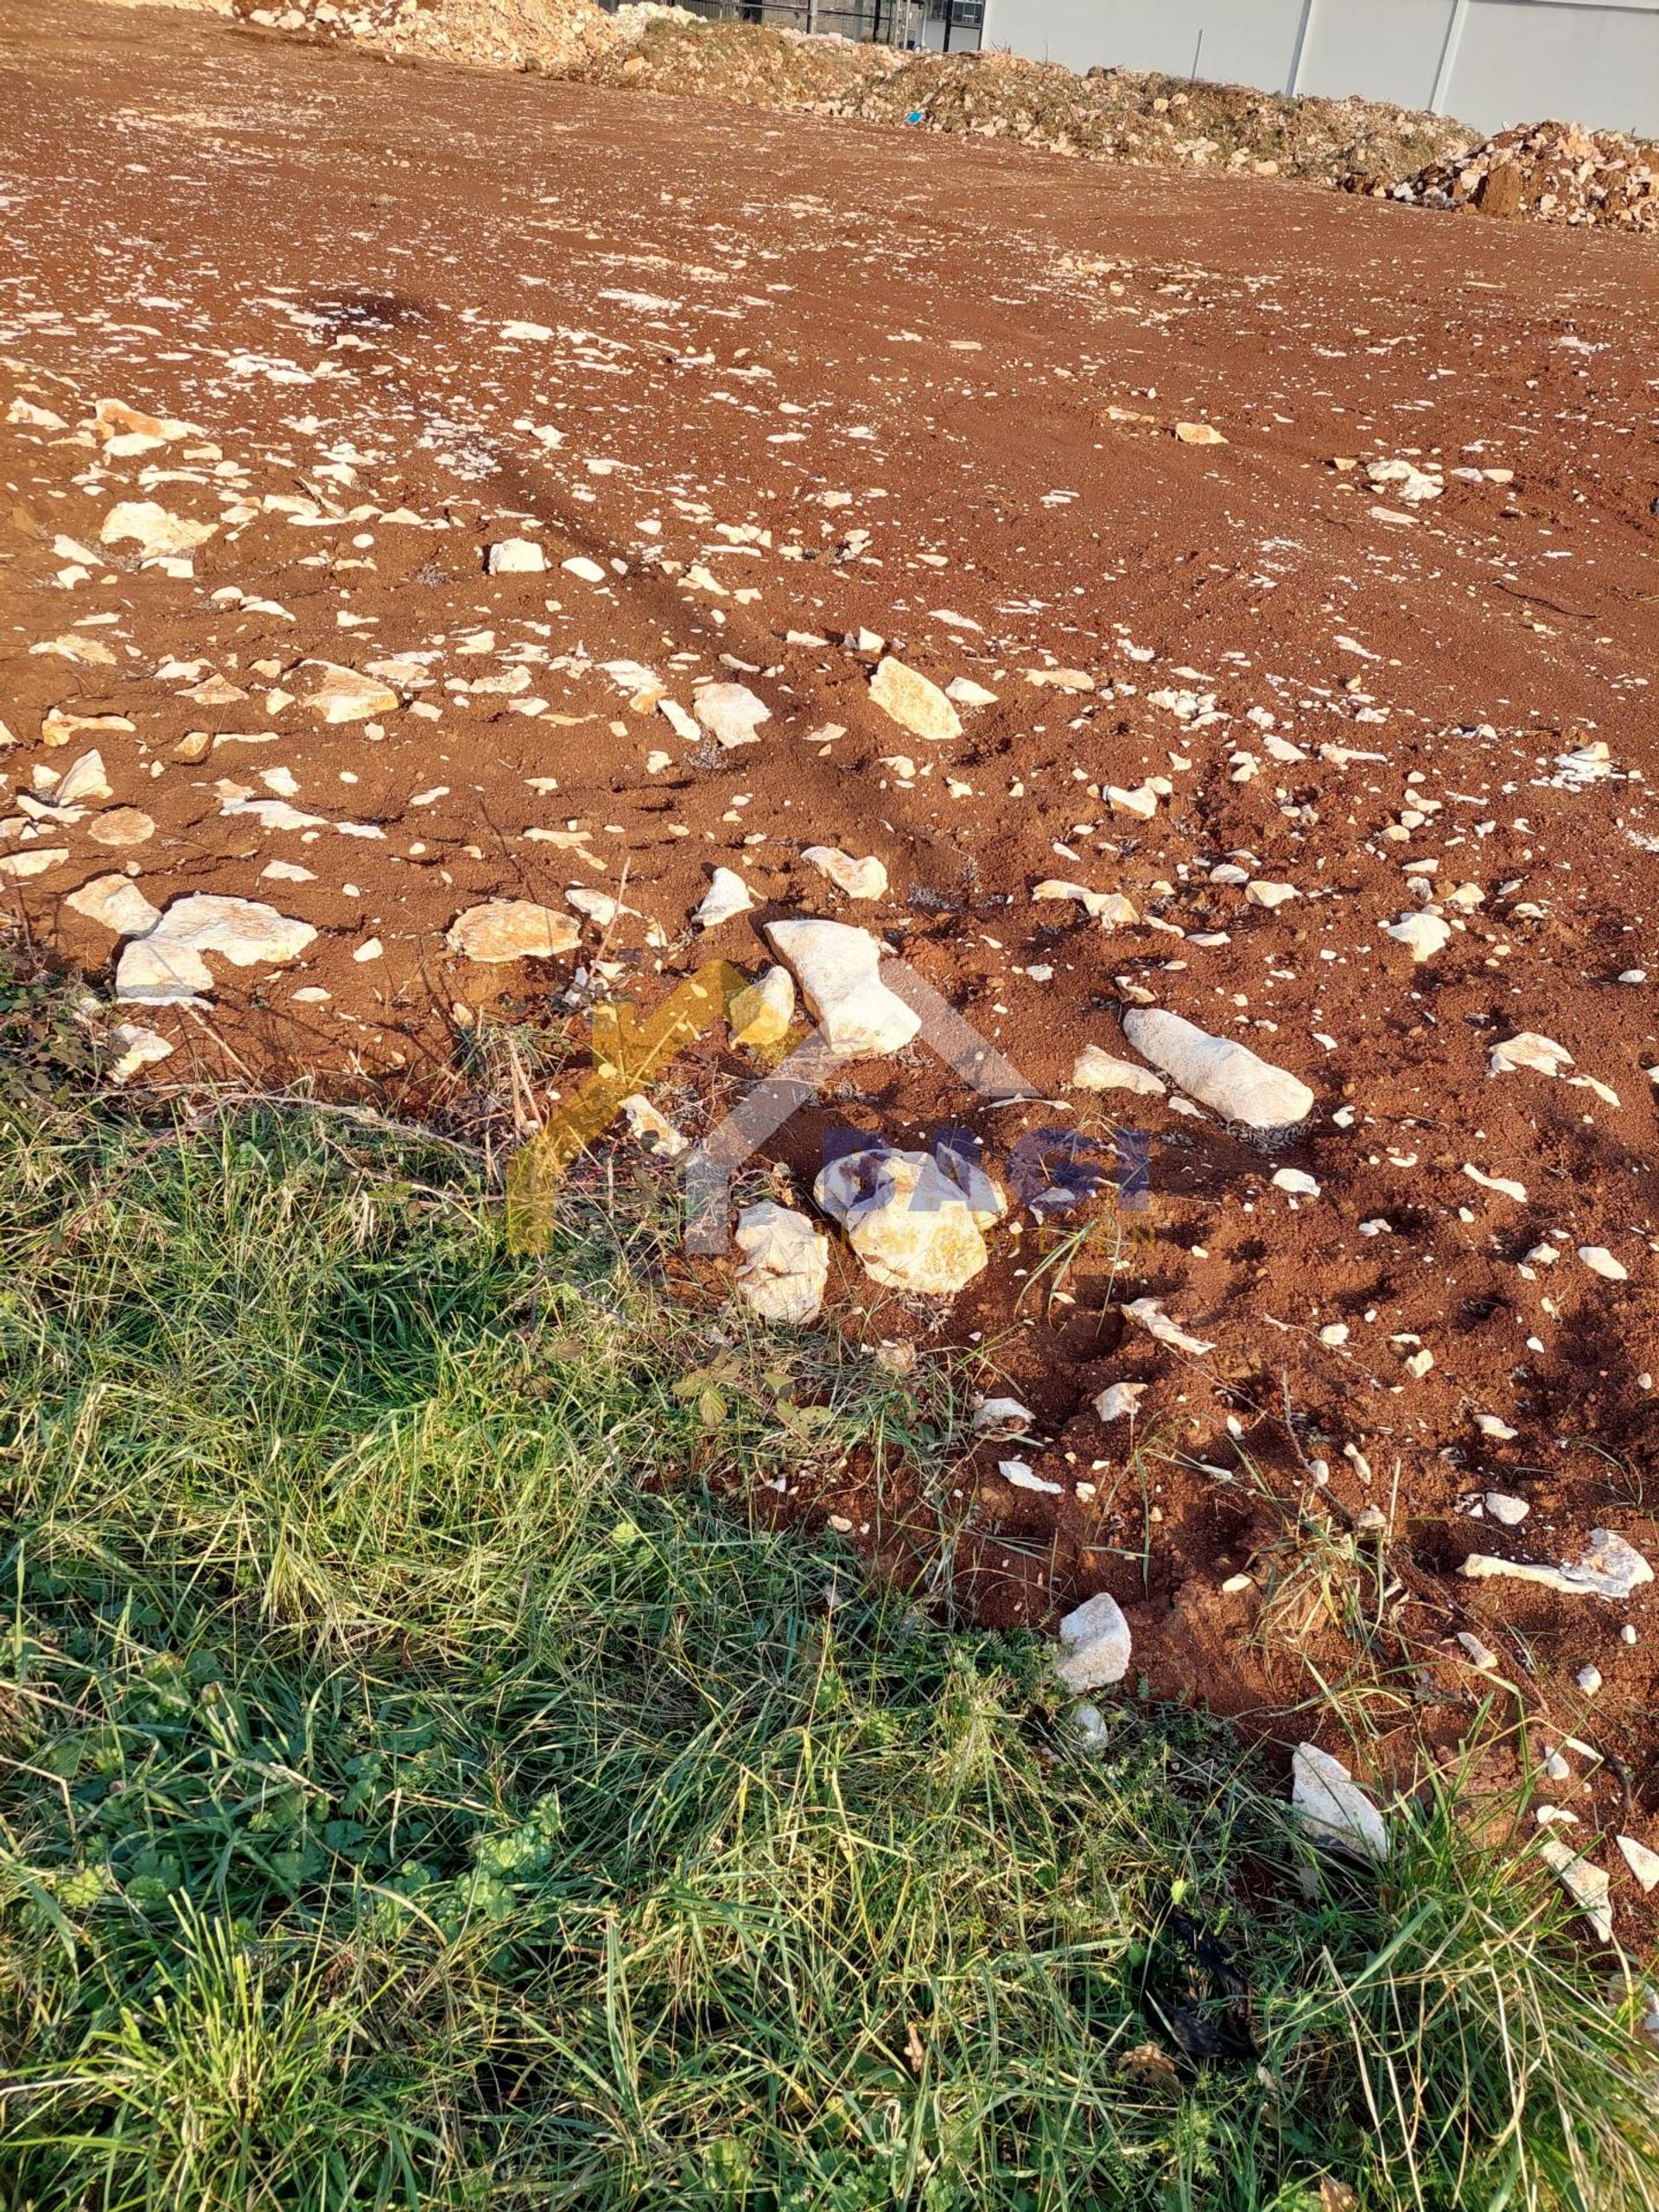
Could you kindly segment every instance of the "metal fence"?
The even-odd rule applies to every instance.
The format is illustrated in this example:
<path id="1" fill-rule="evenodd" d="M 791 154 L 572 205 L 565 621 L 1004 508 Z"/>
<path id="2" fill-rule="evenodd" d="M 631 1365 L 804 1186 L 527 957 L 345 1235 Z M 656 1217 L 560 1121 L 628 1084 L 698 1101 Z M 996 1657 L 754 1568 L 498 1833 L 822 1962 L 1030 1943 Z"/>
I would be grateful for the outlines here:
<path id="1" fill-rule="evenodd" d="M 1446 112 L 1484 131 L 1549 117 L 1659 137 L 1659 0 L 988 0 L 982 42 L 1078 68 L 1114 65 L 1301 93 L 1349 95 Z"/>
<path id="2" fill-rule="evenodd" d="M 976 48 L 980 45 L 986 0 L 675 0 L 675 3 L 707 20 L 744 22 L 781 29 L 840 35 L 859 42 L 882 42 L 899 48 L 954 51 Z"/>

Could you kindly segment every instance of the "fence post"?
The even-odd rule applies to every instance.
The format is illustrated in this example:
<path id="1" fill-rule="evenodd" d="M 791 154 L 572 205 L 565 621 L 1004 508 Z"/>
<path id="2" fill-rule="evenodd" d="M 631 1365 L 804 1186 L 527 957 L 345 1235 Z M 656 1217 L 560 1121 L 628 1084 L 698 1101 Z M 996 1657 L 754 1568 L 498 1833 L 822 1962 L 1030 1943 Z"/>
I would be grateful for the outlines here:
<path id="1" fill-rule="evenodd" d="M 1287 95 L 1295 96 L 1300 93 L 1304 65 L 1309 36 L 1318 0 L 1303 0 L 1294 39 L 1286 87 Z"/>
<path id="2" fill-rule="evenodd" d="M 1429 108 L 1435 112 L 1446 112 L 1450 86 L 1469 7 L 1469 0 L 1453 0 L 1446 32 L 1428 102 Z"/>

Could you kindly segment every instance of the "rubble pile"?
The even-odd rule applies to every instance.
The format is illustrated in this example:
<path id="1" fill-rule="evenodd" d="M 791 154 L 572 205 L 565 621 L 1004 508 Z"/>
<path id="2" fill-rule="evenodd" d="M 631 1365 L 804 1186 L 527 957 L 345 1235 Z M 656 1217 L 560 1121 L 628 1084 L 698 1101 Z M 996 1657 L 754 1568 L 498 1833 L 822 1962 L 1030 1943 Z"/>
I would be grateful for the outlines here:
<path id="1" fill-rule="evenodd" d="M 1131 70 L 1098 67 L 1084 73 L 991 49 L 942 56 L 733 22 L 714 22 L 648 0 L 604 13 L 589 0 L 230 0 L 233 14 L 264 29 L 375 44 L 386 49 L 680 95 L 692 94 L 1031 145 L 1071 156 L 1344 181 L 1357 174 L 1389 185 L 1466 148 L 1472 133 L 1448 118 L 1359 99 L 1300 99 Z"/>
<path id="2" fill-rule="evenodd" d="M 617 40 L 617 22 L 588 0 L 231 0 L 232 14 L 262 28 L 331 40 L 360 40 L 444 60 L 575 74 Z"/>
<path id="3" fill-rule="evenodd" d="M 1504 131 L 1467 154 L 1432 163 L 1415 175 L 1391 186 L 1384 178 L 1355 175 L 1348 188 L 1437 209 L 1471 208 L 1492 217 L 1643 232 L 1659 230 L 1659 149 L 1615 132 L 1589 132 L 1555 120 Z"/>

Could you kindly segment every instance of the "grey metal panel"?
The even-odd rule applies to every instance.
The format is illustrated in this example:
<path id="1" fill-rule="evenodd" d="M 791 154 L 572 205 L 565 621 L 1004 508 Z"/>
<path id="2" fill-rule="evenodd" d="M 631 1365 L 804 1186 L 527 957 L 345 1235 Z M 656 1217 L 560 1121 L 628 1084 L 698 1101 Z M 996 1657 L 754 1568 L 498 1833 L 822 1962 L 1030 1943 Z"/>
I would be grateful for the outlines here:
<path id="1" fill-rule="evenodd" d="M 1286 90 L 1297 67 L 1300 90 L 1428 105 L 1444 60 L 1448 65 L 1439 105 L 1482 131 L 1554 116 L 1590 125 L 1659 135 L 1659 0 L 1462 0 L 1450 41 L 1446 32 L 1451 0 L 988 0 L 982 43 L 1081 69 L 1111 64 L 1185 74 L 1194 68 L 1205 78 Z"/>
<path id="2" fill-rule="evenodd" d="M 1659 10 L 1539 3 L 1539 0 L 1471 0 L 1447 92 L 1447 111 L 1489 130 L 1550 116 L 1653 137 L 1659 136 Z"/>
<path id="3" fill-rule="evenodd" d="M 1082 70 L 1098 64 L 1185 74 L 1194 72 L 1211 79 L 1284 86 L 1301 9 L 1300 0 L 988 0 L 983 42 Z"/>
<path id="4" fill-rule="evenodd" d="M 1300 91 L 1338 98 L 1354 94 L 1414 108 L 1427 108 L 1432 98 L 1439 60 L 1452 20 L 1454 0 L 1314 0 L 1300 76 Z"/>

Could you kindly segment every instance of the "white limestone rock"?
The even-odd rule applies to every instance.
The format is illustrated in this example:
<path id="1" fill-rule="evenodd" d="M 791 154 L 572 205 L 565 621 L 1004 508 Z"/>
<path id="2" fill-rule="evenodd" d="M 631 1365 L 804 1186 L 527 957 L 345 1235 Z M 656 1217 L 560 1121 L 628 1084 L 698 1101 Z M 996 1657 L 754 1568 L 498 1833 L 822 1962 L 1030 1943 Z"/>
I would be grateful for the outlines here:
<path id="1" fill-rule="evenodd" d="M 1086 1600 L 1065 1617 L 1058 1624 L 1059 1650 L 1056 1658 L 1056 1672 L 1064 1688 L 1075 1697 L 1123 1681 L 1133 1656 L 1130 1629 L 1116 1599 L 1103 1591 Z"/>
<path id="2" fill-rule="evenodd" d="M 1070 1087 L 1093 1092 L 1122 1090 L 1142 1096 L 1164 1097 L 1166 1087 L 1160 1077 L 1143 1066 L 1116 1058 L 1092 1043 L 1083 1047 L 1075 1058 Z"/>
<path id="3" fill-rule="evenodd" d="M 1341 1762 L 1311 1743 L 1297 1746 L 1293 1755 L 1293 1815 L 1314 1842 L 1325 1847 L 1333 1847 L 1381 1865 L 1389 1852 L 1387 1827 L 1381 1813 Z"/>
<path id="4" fill-rule="evenodd" d="M 544 549 L 537 541 L 523 538 L 511 538 L 491 544 L 486 550 L 486 571 L 490 575 L 541 573 L 547 570 L 549 564 Z"/>
<path id="5" fill-rule="evenodd" d="M 155 501 L 123 502 L 110 511 L 100 527 L 99 540 L 105 545 L 137 542 L 146 556 L 175 556 L 188 554 L 219 533 L 219 523 L 195 523 L 171 513 Z"/>
<path id="6" fill-rule="evenodd" d="M 877 939 L 863 929 L 824 919 L 795 918 L 766 925 L 766 934 L 775 951 L 794 973 L 810 1007 L 834 1051 L 849 1055 L 880 1057 L 897 1052 L 911 1042 L 920 1028 L 920 1017 L 880 980 L 879 971 L 882 949 Z"/>
<path id="7" fill-rule="evenodd" d="M 1001 1197 L 982 1176 L 969 1193 L 948 1176 L 932 1154 L 874 1148 L 835 1160 L 821 1172 L 813 1186 L 816 1202 L 840 1224 L 867 1272 L 879 1283 L 924 1296 L 953 1296 L 984 1269 L 989 1256 L 981 1224 L 1002 1211 Z"/>
<path id="8" fill-rule="evenodd" d="M 67 896 L 64 904 L 73 911 L 122 937 L 143 936 L 154 929 L 162 919 L 162 912 L 145 897 L 128 876 L 111 873 L 93 879 Z"/>
<path id="9" fill-rule="evenodd" d="M 876 900 L 887 894 L 889 879 L 887 868 L 880 859 L 873 856 L 860 860 L 836 848 L 815 845 L 804 849 L 801 857 L 853 899 Z"/>
<path id="10" fill-rule="evenodd" d="M 822 1308 L 827 1279 L 830 1248 L 826 1236 L 799 1211 L 767 1200 L 743 1209 L 734 1232 L 741 1259 L 736 1279 L 739 1294 L 752 1310 L 766 1321 L 797 1326 L 811 1322 Z"/>
<path id="11" fill-rule="evenodd" d="M 450 950 L 479 964 L 502 964 L 528 958 L 550 958 L 575 951 L 580 941 L 580 925 L 570 916 L 531 900 L 498 899 L 481 903 L 461 912 L 448 930 L 445 941 Z"/>
<path id="12" fill-rule="evenodd" d="M 303 705 L 328 725 L 340 725 L 367 720 L 398 710 L 400 696 L 384 683 L 343 665 L 320 660 L 303 661 L 291 680 Z"/>
<path id="13" fill-rule="evenodd" d="M 771 719 L 771 712 L 763 701 L 747 687 L 739 683 L 715 683 L 705 686 L 694 696 L 693 711 L 701 727 L 723 747 L 729 749 L 758 741 L 758 728 Z"/>
<path id="14" fill-rule="evenodd" d="M 796 992 L 793 976 L 783 964 L 774 963 L 753 983 L 733 997 L 728 1012 L 733 1041 L 755 1050 L 779 1045 L 788 1033 L 795 1015 Z"/>
<path id="15" fill-rule="evenodd" d="M 1263 1060 L 1242 1044 L 1211 1036 L 1187 1020 L 1164 1008 L 1130 1008 L 1122 1016 L 1124 1032 L 1132 1046 L 1189 1096 L 1227 1118 L 1259 1129 L 1288 1128 L 1304 1121 L 1315 1104 L 1314 1093 L 1298 1078 Z"/>
<path id="16" fill-rule="evenodd" d="M 904 729 L 924 740 L 938 742 L 953 741 L 962 734 L 962 722 L 954 705 L 938 684 L 891 655 L 880 660 L 871 683 L 869 695 L 872 702 Z"/>
<path id="17" fill-rule="evenodd" d="M 1467 1579 L 1505 1578 L 1531 1582 L 1568 1595 L 1593 1595 L 1610 1601 L 1620 1601 L 1654 1580 L 1654 1570 L 1643 1555 L 1613 1530 L 1593 1529 L 1588 1546 L 1579 1560 L 1555 1566 L 1511 1560 L 1476 1552 L 1463 1560 L 1460 1572 Z"/>
<path id="18" fill-rule="evenodd" d="M 708 892 L 690 917 L 699 928 L 707 931 L 753 908 L 754 901 L 747 886 L 734 871 L 723 866 L 715 868 Z"/>
<path id="19" fill-rule="evenodd" d="M 192 1002 L 213 988 L 213 978 L 205 956 L 211 954 L 244 968 L 264 963 L 283 964 L 297 957 L 317 936 L 315 929 L 261 902 L 217 894 L 195 893 L 176 899 L 147 933 L 127 943 L 116 972 L 116 997 L 121 1003 L 158 1004 Z"/>

